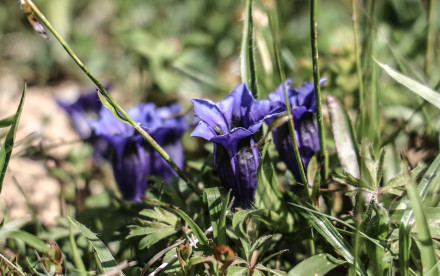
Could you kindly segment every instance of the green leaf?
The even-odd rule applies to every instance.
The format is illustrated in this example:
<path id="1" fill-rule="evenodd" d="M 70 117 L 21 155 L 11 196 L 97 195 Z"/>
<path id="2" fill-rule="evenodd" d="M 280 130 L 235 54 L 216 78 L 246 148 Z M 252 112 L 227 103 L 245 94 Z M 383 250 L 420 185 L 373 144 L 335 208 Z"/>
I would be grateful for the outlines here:
<path id="1" fill-rule="evenodd" d="M 163 209 L 155 207 L 154 209 L 145 209 L 139 212 L 139 214 L 150 218 L 158 221 L 159 222 L 163 222 L 170 225 L 176 225 L 178 221 L 178 217 L 171 213 Z"/>
<path id="2" fill-rule="evenodd" d="M 336 147 L 338 157 L 343 169 L 354 177 L 359 178 L 359 149 L 357 141 L 350 118 L 340 102 L 333 95 L 327 95 L 326 99 L 331 121 L 332 130 Z"/>
<path id="3" fill-rule="evenodd" d="M 377 64 L 385 70 L 385 72 L 395 80 L 406 87 L 413 92 L 440 109 L 440 94 L 436 91 L 404 75 L 393 69 L 389 65 L 383 64 L 376 60 Z"/>
<path id="4" fill-rule="evenodd" d="M 97 93 L 102 104 L 118 119 L 124 123 L 129 124 L 130 124 L 128 120 L 121 115 L 116 108 L 110 102 L 105 95 L 101 94 L 101 93 L 97 88 Z"/>
<path id="5" fill-rule="evenodd" d="M 8 127 L 13 124 L 13 121 L 14 123 L 16 117 L 15 114 L 13 115 L 8 117 L 0 120 L 0 128 L 3 128 Z"/>
<path id="6" fill-rule="evenodd" d="M 182 218 L 188 225 L 193 232 L 196 237 L 199 241 L 200 245 L 206 249 L 210 247 L 208 239 L 201 229 L 200 228 L 185 212 L 181 210 L 177 207 L 173 205 L 162 202 L 149 198 L 143 198 L 147 203 L 158 205 L 174 212 Z"/>
<path id="7" fill-rule="evenodd" d="M 12 238 L 20 240 L 24 242 L 28 245 L 42 252 L 48 252 L 50 249 L 50 247 L 46 245 L 47 244 L 36 236 L 28 232 L 27 232 L 20 230 L 15 230 L 17 231 L 9 232 L 7 235 L 8 238 Z"/>
<path id="8" fill-rule="evenodd" d="M 261 152 L 261 157 L 259 165 L 257 171 L 257 183 L 258 181 L 257 190 L 255 196 L 255 205 L 260 208 L 266 208 L 273 211 L 280 212 L 282 199 L 282 194 L 278 184 L 275 171 L 271 161 L 268 154 L 267 154 L 270 143 L 266 143 L 263 148 Z"/>
<path id="9" fill-rule="evenodd" d="M 326 274 L 333 269 L 342 264 L 346 263 L 346 261 L 337 259 L 331 255 L 326 253 L 322 253 L 310 257 L 301 262 L 288 272 L 288 276 L 321 276 Z"/>
<path id="10" fill-rule="evenodd" d="M 15 142 L 15 136 L 20 118 L 24 102 L 26 91 L 26 83 L 25 83 L 22 94 L 21 99 L 13 120 L 11 123 L 10 129 L 0 150 L 0 193 L 1 191 L 4 178 L 6 171 L 12 152 L 13 147 Z"/>
<path id="11" fill-rule="evenodd" d="M 240 240 L 242 244 L 245 254 L 245 255 L 248 260 L 249 256 L 250 246 L 251 242 L 248 235 L 247 234 L 244 230 L 243 228 L 243 224 L 247 217 L 248 217 L 249 211 L 245 210 L 239 210 L 238 212 L 234 214 L 232 222 L 232 226 L 234 230 L 234 232 Z"/>
<path id="12" fill-rule="evenodd" d="M 31 220 L 31 216 L 30 215 L 26 215 L 26 216 L 20 219 L 17 219 L 13 221 L 7 223 L 1 226 L 0 231 L 0 240 L 2 240 L 8 236 L 13 232 L 17 230 L 23 226 L 25 224 Z"/>
<path id="13" fill-rule="evenodd" d="M 111 270 L 118 265 L 111 253 L 101 240 L 89 229 L 74 219 L 70 217 L 68 217 L 71 223 L 80 231 L 83 236 L 87 239 L 94 249 L 97 255 L 104 272 Z"/>
<path id="14" fill-rule="evenodd" d="M 223 208 L 222 208 L 218 224 L 218 238 L 217 240 L 218 244 L 227 244 L 226 227 L 226 215 L 230 198 L 231 193 L 231 189 L 226 195 L 225 200 L 223 203 Z"/>
<path id="15" fill-rule="evenodd" d="M 217 243 L 218 244 L 226 244 L 225 237 L 226 232 L 224 232 L 224 236 L 222 233 L 222 243 L 219 243 L 218 239 L 219 233 L 219 222 L 222 210 L 223 209 L 220 191 L 217 187 L 213 187 L 215 188 L 208 188 L 204 190 L 204 197 L 206 200 L 208 206 L 210 221 L 213 228 L 213 233 L 214 239 Z"/>
<path id="16" fill-rule="evenodd" d="M 149 248 L 149 247 L 163 239 L 176 233 L 176 229 L 172 228 L 148 228 L 149 232 L 144 238 L 142 238 L 138 245 L 138 249 L 141 250 L 145 248 L 145 247 Z"/>

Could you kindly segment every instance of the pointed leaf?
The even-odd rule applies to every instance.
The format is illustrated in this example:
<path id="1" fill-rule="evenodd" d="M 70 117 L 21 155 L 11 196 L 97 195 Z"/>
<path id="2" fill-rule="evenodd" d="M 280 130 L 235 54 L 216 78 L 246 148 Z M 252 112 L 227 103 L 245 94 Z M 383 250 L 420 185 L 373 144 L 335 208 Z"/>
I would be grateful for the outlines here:
<path id="1" fill-rule="evenodd" d="M 383 64 L 376 60 L 376 61 L 380 67 L 385 70 L 385 72 L 395 80 L 403 85 L 413 92 L 440 109 L 440 93 L 404 75 L 393 69 L 389 65 Z"/>
<path id="2" fill-rule="evenodd" d="M 100 263 L 104 272 L 111 270 L 118 265 L 111 253 L 101 240 L 89 229 L 74 219 L 70 217 L 68 217 L 71 223 L 80 231 L 83 236 L 87 239 L 94 249 L 98 257 Z"/>
<path id="3" fill-rule="evenodd" d="M 338 158 L 344 170 L 352 175 L 356 178 L 359 178 L 359 149 L 351 121 L 347 113 L 340 102 L 332 95 L 327 95 L 326 99 L 331 121 L 332 130 L 334 137 Z"/>
<path id="4" fill-rule="evenodd" d="M 26 91 L 26 83 L 25 83 L 22 94 L 20 102 L 16 112 L 14 116 L 14 120 L 7 135 L 3 144 L 0 150 L 0 193 L 1 191 L 4 178 L 6 171 L 12 152 L 13 147 L 15 142 L 15 136 L 20 118 L 24 102 Z"/>
<path id="5" fill-rule="evenodd" d="M 330 255 L 331 254 L 322 253 L 310 257 L 301 262 L 288 272 L 288 276 L 321 276 L 325 275 L 330 271 L 340 265 L 346 263 L 346 261 L 337 259 Z"/>

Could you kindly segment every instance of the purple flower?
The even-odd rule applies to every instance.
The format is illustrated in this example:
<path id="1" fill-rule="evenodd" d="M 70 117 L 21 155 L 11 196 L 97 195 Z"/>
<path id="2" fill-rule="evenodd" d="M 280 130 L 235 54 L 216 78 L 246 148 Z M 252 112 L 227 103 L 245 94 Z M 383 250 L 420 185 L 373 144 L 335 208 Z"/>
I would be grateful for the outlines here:
<path id="1" fill-rule="evenodd" d="M 102 107 L 100 114 L 100 120 L 94 121 L 90 123 L 96 135 L 108 141 L 109 145 L 109 150 L 108 159 L 112 165 L 113 170 L 116 181 L 124 199 L 131 201 L 140 201 L 139 197 L 144 194 L 148 184 L 147 177 L 152 175 L 159 176 L 168 181 L 175 174 L 172 169 L 157 152 L 147 145 L 141 136 L 135 132 L 134 128 L 118 120 L 111 112 Z M 126 112 L 147 131 L 168 153 L 173 160 L 179 167 L 183 168 L 183 150 L 180 141 L 181 136 L 187 128 L 186 123 L 182 116 L 175 116 L 180 110 L 180 105 L 173 105 L 169 107 L 155 108 L 157 107 L 151 103 L 137 105 Z"/>
<path id="2" fill-rule="evenodd" d="M 269 100 L 255 100 L 245 84 L 240 84 L 225 98 L 218 103 L 207 100 L 197 99 L 193 100 L 195 115 L 200 118 L 200 122 L 194 130 L 191 135 L 201 137 L 209 141 L 214 142 L 214 163 L 222 183 L 227 190 L 231 189 L 237 206 L 244 208 L 248 208 L 253 200 L 257 183 L 257 170 L 259 162 L 259 153 L 256 147 L 251 150 L 248 149 L 255 144 L 253 136 L 260 128 L 264 120 L 272 118 L 281 112 L 281 109 L 271 108 Z"/>
<path id="3" fill-rule="evenodd" d="M 68 102 L 58 99 L 56 99 L 57 104 L 66 111 L 69 116 L 70 120 L 72 124 L 79 136 L 83 139 L 87 139 L 91 137 L 92 133 L 91 129 L 88 122 L 95 120 L 99 117 L 99 112 L 102 106 L 96 91 L 92 91 L 80 95 L 74 102 Z"/>
<path id="4" fill-rule="evenodd" d="M 314 154 L 320 149 L 320 145 L 318 129 L 313 118 L 313 113 L 316 113 L 316 103 L 314 93 L 314 85 L 310 82 L 306 82 L 299 88 L 290 88 L 291 81 L 289 78 L 285 83 L 287 95 L 291 106 L 291 112 L 293 116 L 298 146 L 305 172 L 309 163 Z M 292 142 L 287 123 L 273 130 L 272 134 L 280 159 L 284 161 L 287 167 L 293 174 L 297 180 L 301 179 L 297 162 L 293 150 Z M 275 92 L 269 94 L 269 98 L 272 103 L 282 103 L 283 111 L 286 111 L 284 94 L 282 85 L 279 85 Z M 320 84 L 322 85 L 327 79 L 321 79 Z M 266 123 L 271 123 L 272 119 L 268 119 Z"/>

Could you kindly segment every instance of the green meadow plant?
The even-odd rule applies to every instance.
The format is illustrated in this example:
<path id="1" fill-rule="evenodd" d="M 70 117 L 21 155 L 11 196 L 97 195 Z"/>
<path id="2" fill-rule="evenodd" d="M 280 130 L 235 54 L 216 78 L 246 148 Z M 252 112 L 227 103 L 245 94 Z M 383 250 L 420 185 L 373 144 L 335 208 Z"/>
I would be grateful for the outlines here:
<path id="1" fill-rule="evenodd" d="M 34 29 L 53 45 L 57 40 L 74 62 L 97 87 L 96 94 L 83 95 L 73 104 L 58 101 L 89 148 L 83 152 L 74 152 L 51 168 L 51 174 L 64 184 L 64 193 L 70 187 L 73 195 L 62 196 L 70 210 L 57 220 L 56 226 L 45 226 L 39 223 L 36 215 L 16 220 L 3 219 L 0 225 L 0 273 L 7 275 L 439 275 L 440 167 L 438 116 L 440 107 L 439 80 L 433 76 L 440 69 L 433 60 L 438 57 L 434 47 L 438 34 L 435 18 L 436 0 L 430 0 L 427 8 L 420 7 L 427 15 L 426 49 L 426 53 L 410 52 L 424 62 L 422 73 L 401 56 L 409 56 L 409 50 L 383 41 L 382 20 L 378 11 L 392 9 L 402 21 L 408 20 L 401 3 L 408 5 L 415 1 L 351 1 L 349 11 L 353 21 L 351 48 L 331 65 L 319 41 L 323 1 L 313 0 L 305 3 L 271 0 L 242 0 L 243 26 L 239 56 L 241 83 L 226 83 L 176 63 L 167 65 L 206 87 L 232 92 L 220 100 L 192 99 L 193 108 L 186 112 L 178 104 L 140 103 L 127 111 L 117 102 L 31 0 L 20 0 L 23 12 Z M 296 63 L 286 44 L 284 19 L 288 10 L 303 5 L 310 10 L 306 17 L 310 26 L 307 47 L 309 70 L 301 73 L 293 67 Z M 26 93 L 26 83 L 16 113 L 0 120 L 2 143 L 0 150 L 0 193 L 9 162 L 14 162 L 12 150 L 18 143 L 15 138 Z M 172 91 L 154 71 L 165 65 L 168 58 L 157 45 L 145 50 L 136 39 L 129 43 L 142 60 L 150 62 L 152 74 L 166 96 Z M 409 106 L 404 121 L 392 121 L 399 103 L 386 103 L 392 99 L 386 89 L 414 98 L 417 106 Z M 187 125 L 192 125 L 192 134 L 207 141 L 198 153 L 182 152 L 188 138 Z M 90 181 L 99 177 L 105 186 L 100 193 L 83 195 L 77 183 Z M 50 158 L 43 152 L 29 149 L 19 154 L 30 157 Z M 423 159 L 416 159 L 414 151 L 421 147 L 432 154 Z M 417 118 L 422 118 L 421 132 L 408 133 Z M 299 74 L 307 75 L 308 81 L 301 85 L 296 84 Z M 117 189 L 105 174 L 113 171 Z M 87 112 L 93 112 L 94 119 L 88 119 Z M 343 67 L 344 61 L 350 63 L 347 71 Z M 93 157 L 93 166 L 84 165 Z M 402 151 L 402 138 L 408 146 Z M 435 147 L 427 143 L 436 139 Z M 199 39 L 207 38 L 199 33 Z"/>

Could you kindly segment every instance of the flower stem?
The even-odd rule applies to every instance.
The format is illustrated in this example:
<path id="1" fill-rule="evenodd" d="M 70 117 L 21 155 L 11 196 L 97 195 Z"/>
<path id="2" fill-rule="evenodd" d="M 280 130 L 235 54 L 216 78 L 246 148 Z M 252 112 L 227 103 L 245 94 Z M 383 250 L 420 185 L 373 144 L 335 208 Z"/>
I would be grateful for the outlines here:
<path id="1" fill-rule="evenodd" d="M 198 189 L 187 174 L 177 166 L 165 150 L 137 123 L 129 116 L 126 112 L 111 96 L 102 84 L 98 81 L 81 61 L 75 54 L 69 46 L 57 32 L 43 14 L 34 3 L 30 0 L 26 0 L 26 1 L 38 17 L 59 42 L 75 62 L 88 77 L 94 82 L 101 92 L 112 106 L 116 109 L 119 114 L 123 116 L 126 121 L 137 130 L 147 143 L 155 149 L 173 169 L 189 186 L 193 190 L 197 193 L 199 193 Z"/>
<path id="2" fill-rule="evenodd" d="M 310 8 L 310 21 L 311 39 L 311 43 L 313 64 L 314 87 L 317 110 L 317 117 L 319 133 L 320 141 L 320 153 L 319 155 L 323 170 L 322 171 L 322 180 L 323 182 L 327 179 L 328 175 L 328 158 L 326 153 L 325 142 L 325 138 L 323 118 L 321 98 L 320 82 L 319 63 L 318 54 L 317 29 L 316 8 L 317 4 L 317 0 L 312 0 Z"/>
<path id="3" fill-rule="evenodd" d="M 287 114 L 291 114 L 290 102 L 288 98 L 285 83 L 286 77 L 281 56 L 280 45 L 279 47 L 280 42 L 278 26 L 277 8 L 275 7 L 268 11 L 269 15 L 270 24 L 272 31 L 273 40 L 273 44 L 278 72 L 280 77 L 283 89 L 284 97 L 286 106 Z M 289 116 L 288 124 L 289 128 L 289 132 L 291 137 L 296 160 L 298 164 L 299 171 L 301 176 L 301 180 L 304 185 L 307 195 L 308 199 L 311 200 L 311 194 L 309 190 L 309 187 L 300 155 L 294 125 L 293 116 Z"/>

